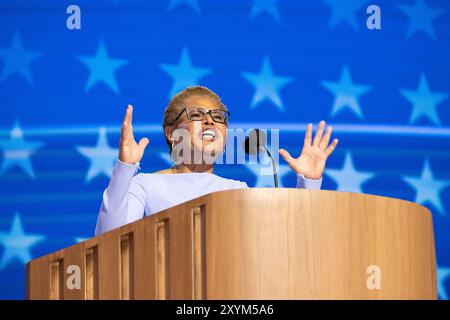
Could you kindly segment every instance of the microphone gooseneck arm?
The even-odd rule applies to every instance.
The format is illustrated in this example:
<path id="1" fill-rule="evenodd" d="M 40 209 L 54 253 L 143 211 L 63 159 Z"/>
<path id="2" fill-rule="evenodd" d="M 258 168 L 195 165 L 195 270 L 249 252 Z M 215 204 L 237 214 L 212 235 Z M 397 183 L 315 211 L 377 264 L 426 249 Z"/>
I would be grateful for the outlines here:
<path id="1" fill-rule="evenodd" d="M 278 183 L 278 179 L 276 163 L 270 152 L 266 147 L 264 144 L 259 145 L 262 147 L 267 154 L 270 159 L 271 159 L 273 171 L 274 182 L 275 188 L 277 188 L 279 187 Z"/>

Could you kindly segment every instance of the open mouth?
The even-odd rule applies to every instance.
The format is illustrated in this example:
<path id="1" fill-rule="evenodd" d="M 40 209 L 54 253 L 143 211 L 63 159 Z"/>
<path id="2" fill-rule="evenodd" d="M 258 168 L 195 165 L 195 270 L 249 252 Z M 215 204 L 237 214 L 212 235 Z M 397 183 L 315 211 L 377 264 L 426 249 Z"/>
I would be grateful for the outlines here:
<path id="1" fill-rule="evenodd" d="M 203 140 L 210 141 L 214 141 L 216 138 L 216 132 L 214 130 L 210 129 L 207 129 L 201 132 L 201 139 Z"/>

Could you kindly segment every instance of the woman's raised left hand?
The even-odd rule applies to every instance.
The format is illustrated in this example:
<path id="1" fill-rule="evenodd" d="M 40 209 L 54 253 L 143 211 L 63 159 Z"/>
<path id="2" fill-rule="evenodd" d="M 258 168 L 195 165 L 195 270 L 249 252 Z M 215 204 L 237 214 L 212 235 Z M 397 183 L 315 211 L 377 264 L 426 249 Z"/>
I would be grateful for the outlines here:
<path id="1" fill-rule="evenodd" d="M 300 156 L 297 158 L 292 157 L 286 149 L 279 149 L 279 153 L 296 174 L 303 174 L 306 178 L 313 179 L 317 179 L 321 178 L 324 171 L 327 159 L 334 150 L 340 140 L 335 138 L 330 145 L 329 142 L 331 137 L 332 127 L 329 125 L 324 133 L 325 121 L 323 120 L 319 122 L 319 127 L 312 142 L 312 124 L 309 123 L 306 130 L 303 147 Z"/>

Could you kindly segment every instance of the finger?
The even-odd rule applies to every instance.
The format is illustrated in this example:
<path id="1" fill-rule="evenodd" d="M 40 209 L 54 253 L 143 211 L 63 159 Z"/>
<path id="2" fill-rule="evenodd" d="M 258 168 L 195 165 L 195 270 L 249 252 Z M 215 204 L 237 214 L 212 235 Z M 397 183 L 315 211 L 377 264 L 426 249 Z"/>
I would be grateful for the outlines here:
<path id="1" fill-rule="evenodd" d="M 147 138 L 142 138 L 141 140 L 140 138 L 140 142 L 139 140 L 138 146 L 142 153 L 144 152 L 146 147 L 147 147 L 149 143 L 149 139 Z"/>
<path id="2" fill-rule="evenodd" d="M 127 142 L 127 140 L 129 137 L 129 127 L 125 121 L 122 125 L 121 130 L 121 142 L 123 143 Z"/>
<path id="3" fill-rule="evenodd" d="M 314 138 L 313 145 L 315 146 L 319 145 L 322 139 L 323 129 L 324 131 L 325 122 L 323 119 L 321 122 L 320 120 L 319 126 L 316 133 Z"/>
<path id="4" fill-rule="evenodd" d="M 132 122 L 132 117 L 133 107 L 130 105 L 128 105 L 127 109 L 122 126 L 121 131 L 121 138 L 123 142 L 127 141 L 127 139 L 132 138 L 133 138 L 132 125 L 131 120 Z"/>
<path id="5" fill-rule="evenodd" d="M 131 127 L 132 125 L 133 109 L 133 107 L 130 103 L 128 106 L 127 112 L 129 113 L 128 116 L 128 122 L 130 125 Z"/>
<path id="6" fill-rule="evenodd" d="M 127 125 L 129 128 L 129 134 L 131 134 L 131 138 L 132 136 L 134 140 L 133 130 L 132 121 L 133 111 L 133 107 L 130 103 L 128 106 L 127 114 L 128 113 Z"/>
<path id="7" fill-rule="evenodd" d="M 307 126 L 304 140 L 304 144 L 305 146 L 308 145 L 310 146 L 312 141 L 312 123 L 309 123 Z"/>
<path id="8" fill-rule="evenodd" d="M 123 123 L 131 123 L 132 113 L 133 108 L 132 105 L 129 104 L 127 107 L 125 115 L 123 121 Z"/>
<path id="9" fill-rule="evenodd" d="M 324 149 L 328 146 L 330 139 L 332 131 L 332 127 L 330 126 L 328 126 L 326 130 L 322 140 L 320 144 L 320 148 L 323 149 Z"/>
<path id="10" fill-rule="evenodd" d="M 290 163 L 295 160 L 290 154 L 287 150 L 283 149 L 279 149 L 279 153 L 288 164 L 292 164 Z"/>
<path id="11" fill-rule="evenodd" d="M 327 156 L 327 157 L 333 152 L 337 145 L 339 141 L 339 140 L 335 138 L 331 144 L 325 149 L 325 153 Z"/>

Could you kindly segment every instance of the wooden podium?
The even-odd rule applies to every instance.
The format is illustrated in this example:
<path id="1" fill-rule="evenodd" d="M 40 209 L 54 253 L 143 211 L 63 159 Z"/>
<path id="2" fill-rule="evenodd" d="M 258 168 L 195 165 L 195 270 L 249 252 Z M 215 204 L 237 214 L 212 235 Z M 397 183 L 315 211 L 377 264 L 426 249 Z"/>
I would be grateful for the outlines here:
<path id="1" fill-rule="evenodd" d="M 437 299 L 436 266 L 432 216 L 429 210 L 418 204 L 393 198 L 345 192 L 292 189 L 253 188 L 216 192 L 195 199 L 75 245 L 29 262 L 26 269 L 27 299 Z"/>

